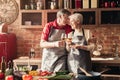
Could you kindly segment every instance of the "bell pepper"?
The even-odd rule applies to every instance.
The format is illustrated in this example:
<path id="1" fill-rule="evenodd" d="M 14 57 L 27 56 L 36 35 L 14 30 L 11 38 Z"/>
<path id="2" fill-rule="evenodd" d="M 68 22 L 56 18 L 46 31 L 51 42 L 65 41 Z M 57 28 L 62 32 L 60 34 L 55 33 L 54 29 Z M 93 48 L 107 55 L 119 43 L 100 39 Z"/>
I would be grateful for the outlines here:
<path id="1" fill-rule="evenodd" d="M 32 75 L 31 75 L 26 74 L 22 76 L 22 79 L 25 80 L 32 80 L 33 79 Z"/>
<path id="2" fill-rule="evenodd" d="M 14 80 L 13 75 L 9 75 L 5 77 L 5 80 Z"/>
<path id="3" fill-rule="evenodd" d="M 4 73 L 0 72 L 0 79 L 4 79 L 5 76 Z"/>

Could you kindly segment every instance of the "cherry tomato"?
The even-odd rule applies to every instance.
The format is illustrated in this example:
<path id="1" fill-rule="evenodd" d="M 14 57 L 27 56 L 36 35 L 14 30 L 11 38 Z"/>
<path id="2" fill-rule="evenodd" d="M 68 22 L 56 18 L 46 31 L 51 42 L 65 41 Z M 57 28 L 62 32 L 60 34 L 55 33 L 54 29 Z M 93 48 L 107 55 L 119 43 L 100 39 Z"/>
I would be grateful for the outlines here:
<path id="1" fill-rule="evenodd" d="M 46 76 L 48 74 L 45 72 L 41 72 L 41 76 Z"/>

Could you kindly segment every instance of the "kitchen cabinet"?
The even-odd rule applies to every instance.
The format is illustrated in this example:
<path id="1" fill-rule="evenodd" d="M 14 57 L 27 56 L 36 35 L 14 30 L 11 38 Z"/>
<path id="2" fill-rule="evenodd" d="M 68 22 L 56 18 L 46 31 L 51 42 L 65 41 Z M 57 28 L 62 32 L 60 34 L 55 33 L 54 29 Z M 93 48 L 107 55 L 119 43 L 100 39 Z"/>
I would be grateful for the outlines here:
<path id="1" fill-rule="evenodd" d="M 41 3 L 42 8 L 37 9 L 37 1 L 39 0 L 24 0 L 20 0 L 20 9 L 21 19 L 20 17 L 21 24 L 21 28 L 40 28 L 42 29 L 46 23 L 52 21 L 56 18 L 56 14 L 58 10 L 63 8 L 67 9 L 72 13 L 79 13 L 83 14 L 84 18 L 83 22 L 83 26 L 88 27 L 110 26 L 114 27 L 115 26 L 120 26 L 120 14 L 119 16 L 120 12 L 120 8 L 118 7 L 116 8 L 115 6 L 111 8 L 112 7 L 105 8 L 101 7 L 100 3 L 101 5 L 102 3 L 98 0 L 99 3 L 97 7 L 96 5 L 96 8 L 91 8 L 89 4 L 89 8 L 82 8 L 81 5 L 82 7 L 82 3 L 81 1 L 83 0 L 78 0 L 79 1 L 80 4 L 79 5 L 74 1 L 78 1 L 76 0 L 40 0 L 42 4 Z M 55 7 L 51 9 L 51 5 L 54 5 Z"/>
<path id="2" fill-rule="evenodd" d="M 42 10 L 38 11 L 34 10 L 22 10 L 20 11 L 21 13 L 21 27 L 24 28 L 42 28 L 42 26 L 44 23 L 44 11 Z"/>
<path id="3" fill-rule="evenodd" d="M 110 9 L 105 8 L 101 8 L 100 10 L 99 8 L 99 17 L 100 15 L 99 20 L 99 25 L 101 26 L 105 25 L 103 26 L 120 26 L 120 8 L 108 8 Z"/>

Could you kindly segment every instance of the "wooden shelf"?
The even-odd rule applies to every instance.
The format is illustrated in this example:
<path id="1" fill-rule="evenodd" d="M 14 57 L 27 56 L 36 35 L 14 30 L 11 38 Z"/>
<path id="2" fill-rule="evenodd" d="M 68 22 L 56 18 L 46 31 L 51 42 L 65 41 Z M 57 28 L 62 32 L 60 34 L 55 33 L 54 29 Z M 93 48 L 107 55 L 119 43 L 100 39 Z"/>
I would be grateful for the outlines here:
<path id="1" fill-rule="evenodd" d="M 43 29 L 43 27 L 39 25 L 31 25 L 33 26 L 22 25 L 22 27 L 20 28 L 27 29 Z"/>
<path id="2" fill-rule="evenodd" d="M 45 25 L 47 23 L 54 20 L 55 18 L 56 20 L 56 15 L 57 11 L 61 8 L 58 7 L 59 3 L 59 0 L 56 0 L 57 8 L 55 9 L 50 9 L 50 5 L 49 5 L 51 1 L 52 0 L 42 0 L 44 8 L 41 10 L 32 10 L 28 9 L 28 10 L 25 9 L 25 5 L 28 4 L 28 6 L 30 1 L 20 0 L 21 4 L 20 2 L 20 6 L 21 22 L 22 28 L 41 28 L 42 26 L 42 29 Z M 112 14 L 112 18 L 113 17 L 116 19 L 115 15 L 114 17 L 113 15 L 117 13 L 117 14 L 120 14 L 120 8 L 86 8 L 82 9 L 82 8 L 75 9 L 75 8 L 74 4 L 75 6 L 74 0 L 70 0 L 71 2 L 70 2 L 71 4 L 69 9 L 68 10 L 72 13 L 77 13 L 75 12 L 83 14 L 84 17 L 83 26 L 88 27 L 100 27 L 98 26 L 103 27 L 101 26 L 111 27 L 118 26 L 119 28 L 120 24 L 120 16 L 118 15 L 116 16 L 118 16 L 116 22 L 115 21 L 115 20 L 111 20 L 115 23 L 109 23 L 110 17 L 108 16 L 111 16 L 109 13 L 114 12 L 116 11 L 117 12 Z M 29 26 L 25 25 L 25 21 L 29 21 L 33 22 L 30 24 L 33 26 Z M 104 16 L 104 14 L 108 14 L 107 16 L 109 17 Z M 108 18 L 108 22 L 104 22 L 107 20 Z M 74 3 L 71 3 L 72 1 Z M 62 7 L 64 8 L 63 5 Z M 38 0 L 34 0 L 36 1 Z"/>
<path id="3" fill-rule="evenodd" d="M 114 77 L 117 78 L 115 77 L 120 78 L 120 74 L 103 74 L 100 76 L 105 77 Z"/>

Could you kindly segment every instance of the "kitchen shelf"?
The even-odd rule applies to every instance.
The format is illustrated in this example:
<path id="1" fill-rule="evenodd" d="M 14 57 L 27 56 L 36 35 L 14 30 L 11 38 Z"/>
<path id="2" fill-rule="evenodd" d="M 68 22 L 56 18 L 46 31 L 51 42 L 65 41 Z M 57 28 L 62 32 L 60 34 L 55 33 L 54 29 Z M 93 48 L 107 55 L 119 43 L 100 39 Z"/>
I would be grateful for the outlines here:
<path id="1" fill-rule="evenodd" d="M 44 18 L 44 13 L 43 12 L 45 11 L 39 10 L 21 10 L 21 24 L 22 28 L 33 28 L 31 27 L 36 28 L 42 28 L 42 26 L 44 23 L 43 16 Z"/>
<path id="2" fill-rule="evenodd" d="M 107 8 L 109 9 L 101 8 L 103 9 L 99 9 L 100 18 L 99 21 L 99 25 L 102 26 L 120 26 L 120 8 Z"/>
<path id="3" fill-rule="evenodd" d="M 111 26 L 113 27 L 116 26 L 120 26 L 120 8 L 83 8 L 85 9 L 81 8 L 75 8 L 76 2 L 75 4 L 75 0 L 70 0 L 69 5 L 70 5 L 68 9 L 71 13 L 79 13 L 83 14 L 84 18 L 83 22 L 83 26 L 88 27 L 94 27 L 109 26 L 107 27 Z M 21 22 L 21 27 L 24 28 L 43 28 L 45 25 L 47 23 L 54 20 L 55 18 L 56 20 L 56 14 L 59 9 L 64 8 L 64 4 L 59 1 L 61 0 L 54 0 L 56 1 L 56 5 L 57 5 L 56 9 L 50 9 L 51 0 L 42 0 L 43 9 L 39 10 L 35 9 L 33 10 L 29 9 L 25 9 L 25 5 L 29 5 L 30 1 L 31 0 L 20 0 L 20 12 L 21 16 L 20 20 Z M 27 25 L 26 26 L 26 21 L 28 21 Z M 34 1 L 37 2 L 37 0 Z"/>

